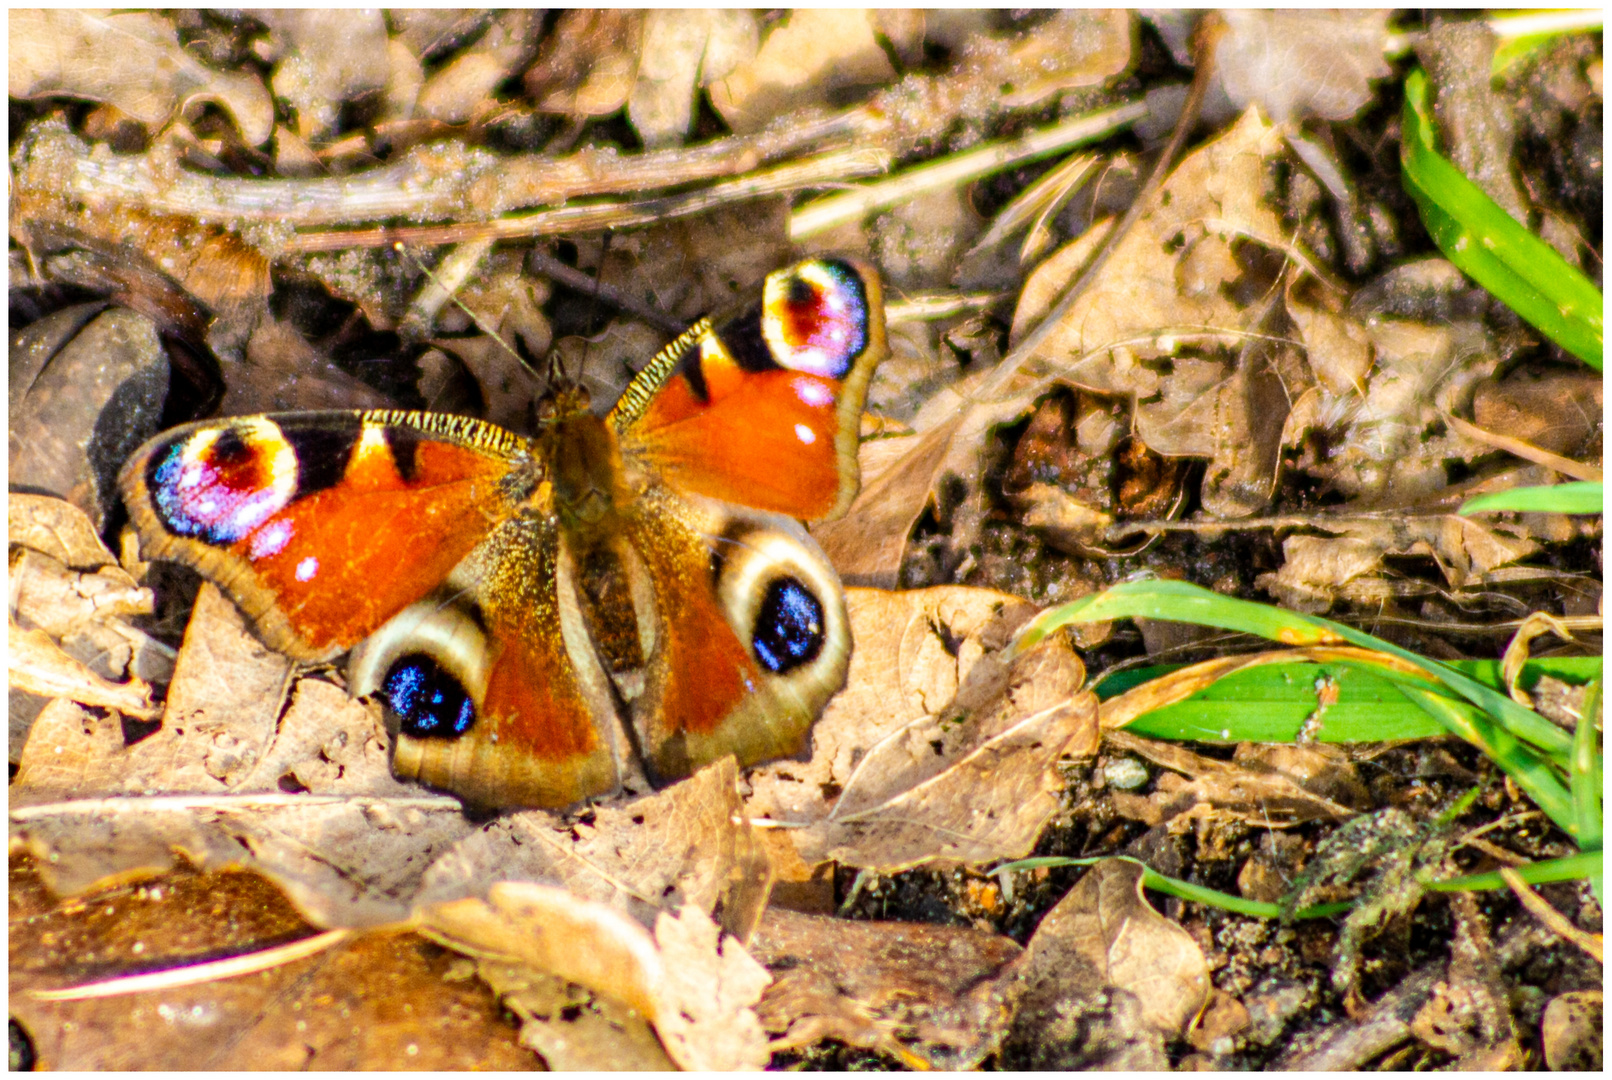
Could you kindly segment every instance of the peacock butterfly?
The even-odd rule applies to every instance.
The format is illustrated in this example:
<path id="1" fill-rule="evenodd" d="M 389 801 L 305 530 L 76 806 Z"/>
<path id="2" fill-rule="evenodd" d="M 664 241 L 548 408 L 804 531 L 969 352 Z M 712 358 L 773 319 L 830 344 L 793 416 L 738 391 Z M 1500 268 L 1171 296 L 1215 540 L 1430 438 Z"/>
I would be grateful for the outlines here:
<path id="1" fill-rule="evenodd" d="M 886 351 L 881 285 L 873 269 L 852 260 L 817 258 L 769 274 L 758 299 L 719 319 L 702 319 L 653 358 L 604 418 L 589 411 L 582 391 L 563 392 L 533 438 L 462 416 L 387 410 L 247 416 L 192 423 L 151 439 L 124 465 L 119 486 L 148 557 L 185 562 L 230 594 L 267 645 L 303 661 L 327 661 L 351 650 L 348 682 L 354 695 L 378 695 L 393 733 L 393 770 L 483 807 L 559 807 L 615 790 L 629 774 L 667 783 L 731 752 L 743 765 L 800 752 L 815 718 L 845 680 L 851 646 L 841 586 L 833 568 L 799 522 L 841 515 L 858 490 L 857 440 L 870 375 Z"/>

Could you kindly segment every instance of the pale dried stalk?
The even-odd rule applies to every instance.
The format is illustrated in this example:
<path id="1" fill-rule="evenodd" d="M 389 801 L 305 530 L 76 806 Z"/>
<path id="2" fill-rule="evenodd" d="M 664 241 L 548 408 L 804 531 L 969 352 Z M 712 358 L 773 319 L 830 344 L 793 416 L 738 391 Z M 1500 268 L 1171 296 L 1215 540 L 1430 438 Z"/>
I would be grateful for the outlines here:
<path id="1" fill-rule="evenodd" d="M 1581 930 L 1548 903 L 1533 890 L 1517 871 L 1509 867 L 1500 867 L 1499 874 L 1526 908 L 1550 930 L 1581 948 L 1598 963 L 1603 963 L 1603 940 L 1601 935 L 1587 933 Z"/>
<path id="2" fill-rule="evenodd" d="M 335 929 L 282 946 L 218 960 L 112 979 L 55 990 L 32 989 L 28 992 L 30 997 L 45 1001 L 70 1001 L 103 998 L 155 991 L 163 991 L 207 983 L 272 969 L 316 954 L 337 944 L 351 935 L 351 930 Z"/>
<path id="3" fill-rule="evenodd" d="M 462 808 L 459 800 L 450 796 L 395 797 L 314 795 L 305 793 L 264 792 L 256 794 L 224 795 L 206 794 L 86 799 L 8 808 L 10 822 L 20 824 L 30 821 L 71 815 L 145 813 L 192 810 L 243 811 L 283 807 L 311 807 L 329 805 L 346 805 L 393 809 L 448 810 L 460 812 Z"/>
<path id="4" fill-rule="evenodd" d="M 891 161 L 888 152 L 876 148 L 844 150 L 763 170 L 690 193 L 637 201 L 597 203 L 535 211 L 485 222 L 313 233 L 291 237 L 280 249 L 281 255 L 389 245 L 396 243 L 423 245 L 520 238 L 621 228 L 701 213 L 733 202 L 777 195 L 885 171 Z"/>
<path id="5" fill-rule="evenodd" d="M 1133 102 L 1063 121 L 1010 140 L 992 143 L 918 166 L 896 176 L 807 204 L 791 215 L 789 226 L 790 240 L 798 241 L 839 224 L 861 220 L 866 215 L 910 200 L 921 193 L 954 187 L 991 174 L 1005 168 L 1104 137 L 1143 118 L 1149 110 L 1144 102 Z"/>

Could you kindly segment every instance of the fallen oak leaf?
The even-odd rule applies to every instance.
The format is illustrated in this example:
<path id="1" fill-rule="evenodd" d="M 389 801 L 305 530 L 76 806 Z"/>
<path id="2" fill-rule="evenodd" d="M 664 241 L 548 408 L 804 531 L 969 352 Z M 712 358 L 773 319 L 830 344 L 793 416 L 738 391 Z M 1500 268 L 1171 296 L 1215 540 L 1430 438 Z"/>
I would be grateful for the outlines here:
<path id="1" fill-rule="evenodd" d="M 19 99 L 61 94 L 108 102 L 154 130 L 166 125 L 176 112 L 194 99 L 211 99 L 228 110 L 250 145 L 262 145 L 272 133 L 274 106 L 269 94 L 255 75 L 212 70 L 197 62 L 180 44 L 174 27 L 155 13 L 128 12 L 104 14 L 63 9 L 18 10 L 10 21 L 8 92 Z"/>
<path id="2" fill-rule="evenodd" d="M 23 630 L 8 620 L 8 684 L 12 689 L 48 698 L 62 698 L 85 705 L 115 709 L 127 715 L 150 720 L 161 712 L 153 703 L 151 687 L 136 676 L 125 683 L 113 683 L 66 653 L 42 630 Z"/>
<path id="3" fill-rule="evenodd" d="M 766 903 L 772 879 L 769 857 L 742 813 L 736 763 L 730 756 L 665 789 L 637 799 L 593 805 L 583 819 L 539 810 L 510 814 L 473 831 L 440 858 L 424 875 L 416 903 L 427 904 L 486 894 L 496 881 L 517 881 L 547 884 L 624 912 L 651 928 L 663 911 L 691 905 L 720 919 L 725 929 L 741 941 L 747 940 Z"/>
<path id="4" fill-rule="evenodd" d="M 686 1069 L 761 1068 L 767 1061 L 766 1041 L 752 1008 L 770 978 L 734 938 L 722 938 L 720 930 L 700 909 L 686 905 L 678 917 L 661 912 L 653 935 L 634 919 L 614 909 L 551 886 L 504 881 L 491 886 L 486 900 L 471 898 L 423 906 L 415 913 L 421 933 L 442 944 L 473 956 L 529 965 L 615 998 L 651 1020 L 674 1062 Z"/>
<path id="5" fill-rule="evenodd" d="M 773 970 L 774 980 L 757 1008 L 765 1028 L 778 1034 L 770 1046 L 774 1052 L 808 1047 L 829 1038 L 888 1054 L 912 1068 L 960 1070 L 974 1068 L 1001 1045 L 1020 986 L 1009 967 L 1023 951 L 1011 938 L 971 928 L 915 923 L 854 921 L 772 909 L 764 916 L 753 946 L 757 959 Z"/>
<path id="6" fill-rule="evenodd" d="M 1016 966 L 1026 993 L 1014 1025 L 1021 1029 L 1047 1021 L 1063 1003 L 1091 997 L 1107 986 L 1133 992 L 1141 1001 L 1143 1020 L 1172 1039 L 1180 1037 L 1208 1000 L 1211 987 L 1207 963 L 1199 947 L 1185 930 L 1153 910 L 1142 894 L 1143 867 L 1130 860 L 1110 858 L 1095 863 L 1041 921 Z"/>

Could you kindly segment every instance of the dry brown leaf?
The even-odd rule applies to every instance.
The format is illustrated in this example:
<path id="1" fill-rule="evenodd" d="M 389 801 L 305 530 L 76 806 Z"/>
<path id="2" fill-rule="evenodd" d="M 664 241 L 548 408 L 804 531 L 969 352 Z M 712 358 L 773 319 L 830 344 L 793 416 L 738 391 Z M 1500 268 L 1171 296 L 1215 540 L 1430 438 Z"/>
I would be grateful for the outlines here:
<path id="1" fill-rule="evenodd" d="M 416 115 L 453 124 L 466 123 L 482 112 L 490 111 L 499 105 L 491 94 L 498 85 L 521 70 L 532 55 L 542 22 L 542 12 L 528 9 L 517 9 L 503 12 L 474 44 L 459 52 L 452 61 L 433 74 L 420 90 L 415 105 Z"/>
<path id="2" fill-rule="evenodd" d="M 245 364 L 224 363 L 226 390 L 220 409 L 224 415 L 247 415 L 260 412 L 391 407 L 396 403 L 367 384 L 341 370 L 329 357 L 305 340 L 292 325 L 266 314 L 256 325 L 246 346 Z"/>
<path id="3" fill-rule="evenodd" d="M 1159 454 L 1210 458 L 1202 495 L 1207 508 L 1221 517 L 1247 516 L 1267 502 L 1275 482 L 1286 417 L 1293 401 L 1312 380 L 1294 349 L 1271 340 L 1262 327 L 1271 306 L 1236 286 L 1247 274 L 1233 247 L 1251 240 L 1277 250 L 1288 250 L 1279 219 L 1265 200 L 1270 162 L 1284 152 L 1280 133 L 1251 110 L 1227 133 L 1185 158 L 1166 180 L 1158 196 L 1115 247 L 1098 278 L 1073 303 L 1036 353 L 1057 380 L 1099 393 L 1128 396 L 1135 402 L 1135 431 L 1146 446 Z M 1030 276 L 1014 321 L 1015 337 L 1024 335 L 1090 256 L 1103 223 L 1052 256 Z M 1170 378 L 1161 378 L 1158 362 L 1177 353 L 1183 343 L 1194 346 L 1193 353 L 1170 360 Z M 1217 355 L 1216 347 L 1239 350 L 1229 359 Z"/>
<path id="4" fill-rule="evenodd" d="M 608 997 L 529 966 L 481 959 L 476 966 L 477 976 L 497 994 L 501 1003 L 521 1020 L 520 1044 L 538 1053 L 552 1072 L 613 1071 L 668 1071 L 677 1068 L 662 1047 L 647 1019 L 635 1010 Z"/>
<path id="5" fill-rule="evenodd" d="M 766 36 L 754 58 L 735 67 L 726 77 L 710 85 L 711 103 L 736 133 L 754 132 L 781 115 L 827 103 L 830 94 L 847 92 L 850 88 L 881 85 L 893 80 L 896 74 L 878 40 L 874 13 L 866 10 L 805 8 L 792 10 Z"/>
<path id="6" fill-rule="evenodd" d="M 1375 351 L 1368 333 L 1358 321 L 1334 309 L 1342 305 L 1327 303 L 1336 296 L 1327 291 L 1314 303 L 1306 303 L 1296 278 L 1290 280 L 1285 299 L 1287 312 L 1297 327 L 1304 344 L 1306 359 L 1312 372 L 1328 393 L 1340 397 L 1353 393 L 1363 395 L 1367 376 L 1374 365 Z"/>
<path id="7" fill-rule="evenodd" d="M 417 912 L 424 933 L 447 946 L 480 958 L 524 963 L 615 998 L 651 1020 L 672 1059 L 685 1069 L 761 1068 L 767 1063 L 766 1041 L 752 1008 L 769 980 L 765 970 L 698 908 L 686 905 L 678 918 L 661 912 L 653 936 L 641 924 L 614 909 L 553 887 L 521 882 L 500 882 L 491 887 L 486 901 L 474 898 L 424 906 Z"/>
<path id="8" fill-rule="evenodd" d="M 47 887 L 61 897 L 159 876 L 172 870 L 178 852 L 200 869 L 239 865 L 258 870 L 275 881 L 310 922 L 325 927 L 368 927 L 405 919 L 426 868 L 473 828 L 451 798 L 384 799 L 277 794 L 164 800 L 87 800 L 12 810 L 11 846 L 34 854 Z"/>
<path id="9" fill-rule="evenodd" d="M 271 81 L 276 96 L 287 101 L 296 112 L 299 137 L 308 142 L 320 141 L 335 128 L 341 104 L 386 86 L 389 73 L 385 19 L 379 9 L 267 9 L 254 12 L 254 16 L 269 27 L 279 55 Z"/>
<path id="10" fill-rule="evenodd" d="M 829 1038 L 884 1053 L 911 1067 L 954 1070 L 974 1069 L 1001 1044 L 1018 991 L 1017 980 L 1001 975 L 1023 950 L 1009 938 L 969 928 L 912 923 L 854 921 L 773 910 L 765 915 L 752 948 L 757 958 L 774 971 L 774 980 L 757 1009 L 765 1028 L 774 1033 L 773 1052 L 807 1047 Z"/>
<path id="11" fill-rule="evenodd" d="M 54 695 L 33 720 L 19 758 L 17 773 L 11 779 L 10 798 L 13 805 L 63 795 L 72 795 L 86 790 L 88 782 L 100 782 L 104 777 L 104 762 L 113 759 L 123 751 L 125 742 L 120 720 L 114 715 L 93 713 L 67 696 Z M 11 645 L 12 665 L 22 659 L 16 645 Z"/>
<path id="12" fill-rule="evenodd" d="M 1395 509 L 1427 505 L 1449 495 L 1449 466 L 1452 461 L 1468 463 L 1493 451 L 1488 445 L 1442 429 L 1442 414 L 1462 414 L 1476 387 L 1490 378 L 1503 361 L 1505 345 L 1475 319 L 1468 317 L 1438 325 L 1399 319 L 1373 319 L 1363 323 L 1375 354 L 1376 368 L 1367 383 L 1364 396 L 1338 399 L 1325 394 L 1312 407 L 1321 420 L 1316 425 L 1336 431 L 1324 460 L 1305 462 L 1306 472 L 1331 484 L 1362 508 Z"/>
<path id="13" fill-rule="evenodd" d="M 1278 571 L 1259 575 L 1255 583 L 1272 594 L 1282 605 L 1299 611 L 1326 612 L 1339 597 L 1360 604 L 1380 604 L 1396 595 L 1396 583 L 1388 579 L 1382 560 L 1386 555 L 1420 555 L 1432 557 L 1451 588 L 1461 589 L 1482 585 L 1490 574 L 1537 552 L 1540 544 L 1503 523 L 1480 521 L 1455 514 L 1344 520 L 1323 519 L 1317 523 L 1340 536 L 1292 535 L 1283 541 L 1284 563 Z"/>
<path id="14" fill-rule="evenodd" d="M 118 562 L 102 542 L 94 527 L 82 511 L 61 499 L 12 491 L 8 497 L 8 542 L 48 555 L 73 570 L 93 571 Z"/>
<path id="15" fill-rule="evenodd" d="M 994 426 L 1020 417 L 1047 388 L 1051 380 L 1035 379 L 1008 389 L 1016 372 L 998 366 L 942 389 L 930 398 L 911 422 L 915 435 L 864 442 L 859 455 L 863 479 L 862 489 L 844 517 L 815 525 L 811 531 L 847 583 L 882 588 L 894 588 L 909 531 L 930 501 L 931 494 L 943 476 L 955 476 L 977 490 L 986 433 Z M 953 537 L 966 545 L 968 537 Z"/>
<path id="16" fill-rule="evenodd" d="M 1214 44 L 1214 72 L 1238 110 L 1257 102 L 1276 123 L 1297 122 L 1310 117 L 1342 122 L 1351 118 L 1375 98 L 1371 82 L 1391 76 L 1392 70 L 1384 59 L 1389 11 L 1271 11 L 1226 9 L 1218 12 L 1226 28 Z"/>
<path id="17" fill-rule="evenodd" d="M 688 133 L 693 114 L 696 87 L 727 76 L 738 64 L 755 57 L 759 35 L 751 12 L 730 9 L 659 9 L 646 12 L 642 51 L 637 76 L 628 105 L 628 116 L 646 146 L 653 148 L 676 144 Z"/>
<path id="18" fill-rule="evenodd" d="M 1211 986 L 1207 964 L 1201 950 L 1186 931 L 1157 913 L 1142 896 L 1142 866 L 1124 859 L 1105 859 L 1095 864 L 1040 922 L 1018 966 L 1026 990 L 1017 1024 L 1035 1023 L 1038 1017 L 1051 1017 L 1061 1005 L 1093 996 L 1107 986 L 1132 992 L 1141 1002 L 1142 1020 L 1172 1038 L 1181 1037 L 1207 1001 Z"/>
<path id="19" fill-rule="evenodd" d="M 317 678 L 298 679 L 272 741 L 245 775 L 231 782 L 235 792 L 305 791 L 318 795 L 364 795 L 404 799 L 421 795 L 420 787 L 395 779 L 390 768 L 389 739 L 376 707 L 352 699 L 342 688 Z"/>
<path id="20" fill-rule="evenodd" d="M 523 75 L 526 93 L 538 101 L 540 109 L 579 116 L 594 116 L 612 113 L 628 102 L 642 49 L 643 12 L 575 9 L 561 14 L 533 65 Z"/>
<path id="21" fill-rule="evenodd" d="M 233 116 L 248 144 L 260 145 L 270 138 L 273 122 L 273 101 L 255 75 L 215 71 L 197 62 L 180 43 L 172 23 L 155 13 L 134 12 L 110 13 L 66 9 L 16 10 L 10 19 L 8 45 L 8 93 L 20 98 L 60 95 L 109 102 L 155 131 L 192 100 L 214 100 Z"/>
<path id="22" fill-rule="evenodd" d="M 274 739 L 282 704 L 290 689 L 291 660 L 266 648 L 248 631 L 239 609 L 209 582 L 199 591 L 169 688 L 162 728 L 104 765 L 103 780 L 84 794 L 179 792 L 223 793 L 247 775 Z"/>
<path id="23" fill-rule="evenodd" d="M 995 654 L 1034 609 L 1022 601 L 986 590 L 946 587 L 902 593 L 848 590 L 852 635 L 858 641 L 846 690 L 833 701 L 814 730 L 812 759 L 805 764 L 777 763 L 753 772 L 748 814 L 794 823 L 788 833 L 808 864 L 830 859 L 889 872 L 935 860 L 976 863 L 1026 854 L 1056 805 L 1055 793 L 1061 785 L 1054 767 L 1062 752 L 1088 753 L 1095 748 L 1096 699 L 1080 690 L 1084 668 L 1061 641 L 1006 666 Z"/>
<path id="24" fill-rule="evenodd" d="M 532 1066 L 491 994 L 473 980 L 452 978 L 455 958 L 412 935 L 384 932 L 359 936 L 332 950 L 254 974 L 132 996 L 61 1002 L 38 1001 L 29 990 L 71 986 L 127 973 L 174 967 L 277 946 L 310 934 L 310 929 L 274 886 L 256 873 L 175 871 L 139 890 L 126 888 L 62 904 L 37 891 L 25 858 L 12 864 L 13 924 L 10 935 L 10 1013 L 32 1041 L 38 1067 L 53 1069 L 186 1070 L 518 1069 Z M 23 918 L 16 905 L 29 903 Z"/>
<path id="25" fill-rule="evenodd" d="M 1603 993 L 1599 991 L 1576 991 L 1557 995 L 1546 1006 L 1541 1022 L 1541 1042 L 1546 1064 L 1552 1071 L 1578 1071 L 1599 1072 L 1603 1067 Z"/>
<path id="26" fill-rule="evenodd" d="M 420 903 L 483 895 L 497 881 L 536 882 L 564 887 L 576 896 L 626 912 L 651 927 L 660 912 L 690 905 L 716 916 L 741 940 L 749 936 L 766 902 L 771 873 L 765 851 L 741 813 L 736 766 L 731 756 L 658 793 L 611 805 L 597 805 L 581 820 L 535 810 L 505 816 L 474 832 L 433 866 L 422 884 Z"/>
<path id="27" fill-rule="evenodd" d="M 22 625 L 40 630 L 60 640 L 90 622 L 117 620 L 124 616 L 149 615 L 155 610 L 152 591 L 138 586 L 130 575 L 115 564 L 90 572 L 72 571 L 54 557 L 20 547 L 12 557 L 10 567 L 11 611 Z"/>
<path id="28" fill-rule="evenodd" d="M 1190 779 L 1167 773 L 1160 776 L 1151 795 L 1143 796 L 1114 791 L 1112 796 L 1117 813 L 1154 825 L 1185 815 L 1197 816 L 1226 815 L 1268 827 L 1285 827 L 1313 820 L 1343 821 L 1370 807 L 1370 797 L 1351 764 L 1336 748 L 1327 746 L 1286 747 L 1268 752 L 1247 748 L 1231 762 L 1203 756 L 1172 743 L 1140 738 L 1122 730 L 1105 736 L 1113 745 L 1134 752 Z"/>
<path id="29" fill-rule="evenodd" d="M 125 683 L 112 683 L 64 652 L 41 630 L 24 631 L 8 620 L 8 683 L 11 689 L 51 699 L 63 699 L 92 707 L 110 708 L 141 719 L 151 719 L 161 712 L 152 702 L 150 686 L 137 678 Z M 35 766 L 43 764 L 41 757 L 47 752 L 43 746 L 30 757 Z M 30 760 L 25 743 L 24 761 Z"/>
<path id="30" fill-rule="evenodd" d="M 1091 9 L 1054 12 L 1046 21 L 1033 27 L 1009 47 L 1009 69 L 998 73 L 1006 81 L 1002 87 L 1002 104 L 1009 108 L 1027 106 L 1061 91 L 1102 84 L 1130 67 L 1135 29 L 1131 12 L 1124 9 Z"/>

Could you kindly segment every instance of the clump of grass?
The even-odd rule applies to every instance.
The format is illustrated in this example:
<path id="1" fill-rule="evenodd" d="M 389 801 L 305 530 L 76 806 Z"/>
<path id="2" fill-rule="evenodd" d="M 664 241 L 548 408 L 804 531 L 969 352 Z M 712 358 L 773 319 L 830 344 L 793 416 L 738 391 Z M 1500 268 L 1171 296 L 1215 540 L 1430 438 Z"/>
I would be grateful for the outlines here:
<path id="1" fill-rule="evenodd" d="M 1019 632 L 1016 648 L 1024 650 L 1066 624 L 1136 617 L 1181 621 L 1269 638 L 1288 648 L 1312 649 L 1325 660 L 1329 675 L 1354 693 L 1353 704 L 1377 704 L 1370 719 L 1362 715 L 1336 723 L 1329 711 L 1345 703 L 1342 693 L 1329 708 L 1328 741 L 1427 738 L 1430 734 L 1454 734 L 1475 746 L 1498 765 L 1530 799 L 1579 846 L 1581 854 L 1519 868 L 1529 883 L 1589 877 L 1599 897 L 1601 888 L 1601 753 L 1595 716 L 1599 713 L 1600 657 L 1552 663 L 1558 673 L 1590 681 L 1585 715 L 1572 735 L 1512 699 L 1502 689 L 1496 665 L 1465 665 L 1467 670 L 1418 655 L 1364 632 L 1327 619 L 1228 597 L 1183 581 L 1134 580 L 1045 612 Z M 1199 691 L 1179 705 L 1189 711 L 1195 700 L 1209 703 L 1211 713 L 1172 716 L 1169 722 L 1148 724 L 1149 714 L 1127 722 L 1149 734 L 1224 741 L 1272 741 L 1273 725 L 1294 734 L 1314 707 L 1319 664 L 1281 663 L 1240 670 L 1243 688 L 1264 686 L 1278 691 L 1268 703 L 1275 709 L 1251 707 L 1260 703 L 1245 698 L 1235 708 L 1214 700 L 1214 687 Z M 1274 917 L 1283 914 L 1278 905 L 1262 905 L 1152 874 L 1145 884 L 1170 894 L 1251 915 Z M 1505 887 L 1497 874 L 1423 884 L 1430 889 Z M 1296 919 L 1336 913 L 1336 904 L 1285 914 Z M 1035 860 L 1009 864 L 1009 869 L 1053 863 Z M 1308 687 L 1309 709 L 1303 709 L 1304 688 Z"/>

